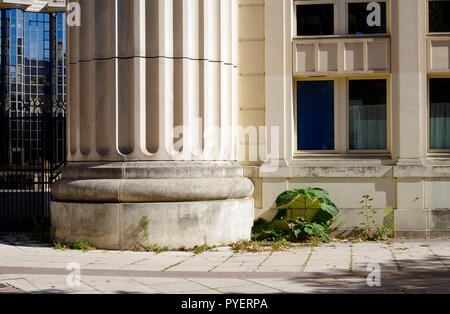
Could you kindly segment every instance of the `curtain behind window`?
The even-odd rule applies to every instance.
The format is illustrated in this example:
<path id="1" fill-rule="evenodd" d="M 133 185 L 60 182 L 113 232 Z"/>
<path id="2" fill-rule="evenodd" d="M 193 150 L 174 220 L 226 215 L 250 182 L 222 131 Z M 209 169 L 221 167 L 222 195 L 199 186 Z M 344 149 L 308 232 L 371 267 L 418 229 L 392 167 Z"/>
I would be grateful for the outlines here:
<path id="1" fill-rule="evenodd" d="M 363 105 L 361 100 L 351 100 L 350 103 L 350 149 L 353 150 L 383 150 L 387 149 L 387 132 L 386 109 L 386 104 L 378 105 Z"/>
<path id="2" fill-rule="evenodd" d="M 430 103 L 430 142 L 430 148 L 439 150 L 442 149 L 450 149 L 450 103 Z"/>

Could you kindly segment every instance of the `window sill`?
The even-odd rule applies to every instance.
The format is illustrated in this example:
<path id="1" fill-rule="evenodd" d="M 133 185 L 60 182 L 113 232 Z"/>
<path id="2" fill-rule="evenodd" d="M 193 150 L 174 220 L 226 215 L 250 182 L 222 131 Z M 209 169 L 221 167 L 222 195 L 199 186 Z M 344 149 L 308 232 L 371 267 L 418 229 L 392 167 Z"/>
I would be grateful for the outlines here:
<path id="1" fill-rule="evenodd" d="M 438 165 L 436 166 L 443 165 L 450 165 L 450 153 L 428 153 L 425 163 L 427 165 L 433 166 Z"/>
<path id="2" fill-rule="evenodd" d="M 386 34 L 354 34 L 334 35 L 322 35 L 302 36 L 293 36 L 293 40 L 305 40 L 324 39 L 340 39 L 365 38 L 377 37 L 378 38 L 391 38 L 390 34 L 384 33 Z M 448 36 L 450 36 L 450 33 L 446 34 Z"/>
<path id="3" fill-rule="evenodd" d="M 340 159 L 347 160 L 354 162 L 354 160 L 363 160 L 360 158 L 364 158 L 364 160 L 370 159 L 374 159 L 391 160 L 391 154 L 387 152 L 379 153 L 368 152 L 366 153 L 343 153 L 345 154 L 339 153 L 298 153 L 294 154 L 294 160 L 310 159 L 313 158 L 319 160 L 327 159 L 332 160 Z"/>
<path id="4" fill-rule="evenodd" d="M 344 162 L 343 161 L 330 163 L 331 162 L 325 163 L 318 161 L 309 160 L 308 162 L 302 163 L 292 162 L 291 166 L 285 166 L 277 168 L 272 168 L 263 166 L 259 168 L 259 177 L 262 178 L 313 178 L 393 178 L 394 174 L 394 165 L 384 165 L 380 162 L 375 162 L 369 163 L 366 161 L 353 161 L 350 164 L 348 160 Z"/>
<path id="5" fill-rule="evenodd" d="M 435 33 L 426 33 L 426 37 L 450 37 L 450 32 L 437 32 Z"/>

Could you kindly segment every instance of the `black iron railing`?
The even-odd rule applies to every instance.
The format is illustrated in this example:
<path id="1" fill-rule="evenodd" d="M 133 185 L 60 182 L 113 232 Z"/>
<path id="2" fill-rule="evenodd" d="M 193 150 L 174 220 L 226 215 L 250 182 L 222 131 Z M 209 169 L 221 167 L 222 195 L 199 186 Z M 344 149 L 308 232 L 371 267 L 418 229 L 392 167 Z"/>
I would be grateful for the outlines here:
<path id="1" fill-rule="evenodd" d="M 0 105 L 0 231 L 29 232 L 33 231 L 34 221 L 49 218 L 50 192 L 50 185 L 60 176 L 60 169 L 64 165 L 66 153 L 65 142 L 66 137 L 65 130 L 66 120 L 64 103 L 57 103 L 49 104 L 35 100 L 20 104 L 14 108 Z"/>

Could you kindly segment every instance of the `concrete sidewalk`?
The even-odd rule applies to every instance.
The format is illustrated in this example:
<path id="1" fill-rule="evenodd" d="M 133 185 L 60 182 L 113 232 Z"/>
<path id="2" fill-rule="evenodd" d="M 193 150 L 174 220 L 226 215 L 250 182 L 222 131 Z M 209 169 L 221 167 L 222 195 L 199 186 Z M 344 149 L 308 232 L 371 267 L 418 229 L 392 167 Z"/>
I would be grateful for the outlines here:
<path id="1" fill-rule="evenodd" d="M 146 253 L 109 251 L 93 251 L 89 252 L 56 250 L 52 248 L 21 244 L 13 241 L 0 243 L 0 292 L 47 293 L 165 293 L 176 294 L 181 293 L 196 294 L 245 293 L 262 294 L 283 293 L 450 293 L 450 240 L 397 240 L 390 243 L 360 243 L 340 242 L 312 248 L 308 247 L 296 247 L 284 252 L 271 252 L 236 254 L 228 246 L 196 255 L 185 252 Z M 370 272 L 366 267 L 370 264 L 379 265 L 381 272 L 381 287 L 369 287 L 366 279 Z M 66 269 L 68 265 L 76 263 L 81 266 L 81 281 L 79 286 L 72 287 L 67 284 L 67 277 L 71 272 Z"/>

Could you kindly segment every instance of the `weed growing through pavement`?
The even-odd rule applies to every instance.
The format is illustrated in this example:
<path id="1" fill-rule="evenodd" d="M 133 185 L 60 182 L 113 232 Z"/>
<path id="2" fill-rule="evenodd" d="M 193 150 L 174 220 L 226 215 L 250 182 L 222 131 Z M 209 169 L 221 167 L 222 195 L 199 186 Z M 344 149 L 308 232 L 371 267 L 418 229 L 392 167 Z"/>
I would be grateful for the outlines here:
<path id="1" fill-rule="evenodd" d="M 88 241 L 87 241 L 80 240 L 70 245 L 58 242 L 53 242 L 53 248 L 56 250 L 80 250 L 84 252 L 86 252 L 96 250 L 96 248 Z"/>
<path id="2" fill-rule="evenodd" d="M 364 222 L 358 226 L 354 228 L 355 235 L 352 239 L 353 242 L 368 241 L 386 241 L 390 239 L 393 235 L 394 231 L 394 212 L 391 207 L 387 207 L 384 211 L 387 215 L 386 224 L 382 226 L 377 223 L 375 217 L 377 211 L 373 209 L 374 198 L 369 195 L 363 195 L 362 199 L 360 203 L 362 207 L 363 211 L 358 214 L 364 217 Z"/>

